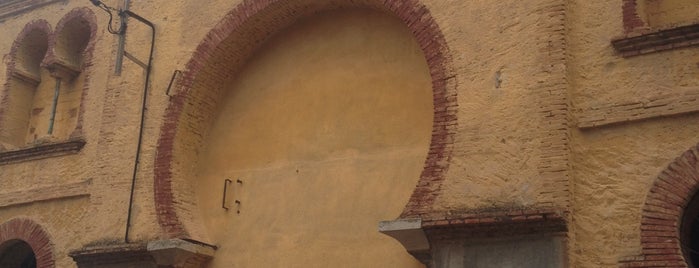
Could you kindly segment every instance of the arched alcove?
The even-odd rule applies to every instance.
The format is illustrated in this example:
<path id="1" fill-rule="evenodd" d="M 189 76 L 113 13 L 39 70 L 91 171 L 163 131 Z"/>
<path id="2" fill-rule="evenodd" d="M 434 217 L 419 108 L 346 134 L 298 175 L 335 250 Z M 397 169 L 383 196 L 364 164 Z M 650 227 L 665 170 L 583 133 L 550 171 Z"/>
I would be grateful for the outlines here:
<path id="1" fill-rule="evenodd" d="M 82 129 L 82 120 L 84 112 L 84 98 L 90 88 L 88 70 L 91 62 L 97 28 L 95 14 L 88 8 L 75 8 L 65 15 L 57 25 L 49 55 L 44 63 L 51 74 L 60 84 L 59 97 L 56 107 L 52 137 L 58 140 L 80 137 Z"/>
<path id="2" fill-rule="evenodd" d="M 27 24 L 15 40 L 9 55 L 11 60 L 8 64 L 8 78 L 3 89 L 3 98 L 0 104 L 0 143 L 9 149 L 22 146 L 26 143 L 27 131 L 32 112 L 32 106 L 37 90 L 47 83 L 42 78 L 43 71 L 40 66 L 48 50 L 51 30 L 47 22 L 43 20 L 38 20 Z"/>
<path id="3" fill-rule="evenodd" d="M 158 219 L 167 237 L 187 237 L 221 245 L 217 254 L 231 258 L 240 252 L 231 251 L 244 244 L 231 243 L 240 230 L 227 227 L 246 225 L 236 220 L 250 221 L 251 212 L 269 215 L 256 219 L 287 229 L 278 237 L 237 238 L 250 243 L 246 253 L 239 255 L 243 266 L 272 265 L 292 255 L 289 248 L 274 252 L 274 248 L 318 246 L 317 241 L 350 241 L 354 252 L 366 233 L 378 240 L 364 241 L 366 256 L 398 256 L 412 265 L 416 263 L 397 242 L 379 234 L 376 229 L 378 221 L 399 216 L 415 218 L 428 209 L 447 169 L 456 126 L 456 93 L 445 41 L 426 7 L 416 1 L 295 1 L 243 2 L 226 16 L 204 39 L 188 64 L 165 115 L 155 161 L 155 197 Z M 355 18 L 353 23 L 335 25 L 333 19 L 345 18 L 342 12 L 358 12 L 371 19 L 367 22 Z M 351 53 L 330 46 L 351 46 L 362 42 L 382 51 L 363 54 L 359 48 Z M 279 243 L 258 254 L 283 254 L 272 258 L 252 258 L 250 252 L 264 242 Z M 293 31 L 321 33 L 307 39 Z M 390 163 L 385 161 L 403 157 L 412 158 L 404 163 Z M 341 256 L 336 252 L 326 252 L 326 261 Z M 338 55 L 345 58 L 346 63 L 331 65 Z M 356 161 L 329 167 L 319 167 L 333 162 Z M 240 218 L 236 218 L 236 199 L 240 200 Z M 308 23 L 325 16 L 329 23 Z M 334 198 L 344 191 L 351 193 L 349 198 Z M 299 236 L 289 235 L 294 228 L 308 228 L 298 232 Z M 312 240 L 309 235 L 316 226 L 319 234 Z M 423 91 L 415 97 L 410 89 L 415 87 Z M 328 25 L 338 26 L 335 30 L 318 30 Z M 224 201 L 222 192 L 226 183 L 228 199 Z M 293 259 L 298 260 L 312 255 L 298 254 Z M 340 53 L 324 55 L 318 51 L 332 51 Z M 253 259 L 270 263 L 244 263 Z M 391 244 L 392 249 L 382 248 L 381 243 Z M 346 31 L 350 36 L 331 36 Z M 323 62 L 327 64 L 312 67 L 306 66 Z M 293 209 L 301 209 L 303 213 L 293 214 Z M 385 167 L 394 171 L 376 171 Z M 387 34 L 370 32 L 388 30 Z M 268 175 L 254 170 L 268 170 Z M 234 182 L 241 175 L 242 184 Z M 315 244 L 304 244 L 310 238 Z M 368 132 L 354 133 L 359 128 Z M 408 57 L 395 55 L 407 52 Z M 346 251 L 344 257 L 355 254 Z M 301 200 L 291 197 L 300 194 Z M 230 206 L 228 213 L 222 206 Z"/>

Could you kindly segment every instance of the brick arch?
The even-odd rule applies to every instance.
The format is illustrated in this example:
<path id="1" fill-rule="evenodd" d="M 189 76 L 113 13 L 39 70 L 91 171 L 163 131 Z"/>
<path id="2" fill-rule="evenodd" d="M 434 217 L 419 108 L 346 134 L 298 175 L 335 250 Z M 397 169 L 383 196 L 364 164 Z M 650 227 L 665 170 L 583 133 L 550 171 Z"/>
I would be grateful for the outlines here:
<path id="1" fill-rule="evenodd" d="M 21 240 L 30 245 L 35 254 L 37 263 L 37 268 L 50 268 L 55 267 L 55 262 L 53 252 L 53 246 L 50 238 L 47 232 L 38 224 L 30 219 L 24 218 L 16 218 L 0 224 L 0 245 L 11 240 Z"/>
<path id="2" fill-rule="evenodd" d="M 232 70 L 220 70 L 225 64 L 216 64 L 221 61 L 243 63 L 245 58 L 225 59 L 226 52 L 245 56 L 250 54 L 267 38 L 299 18 L 325 10 L 344 7 L 355 7 L 379 10 L 398 18 L 410 29 L 425 55 L 432 79 L 434 111 L 432 136 L 429 150 L 420 179 L 401 217 L 417 217 L 429 211 L 446 173 L 453 146 L 454 135 L 457 125 L 456 110 L 457 104 L 454 74 L 452 72 L 450 55 L 445 38 L 427 7 L 418 0 L 340 0 L 336 1 L 318 0 L 296 0 L 292 1 L 276 0 L 245 0 L 228 13 L 203 39 L 186 65 L 182 77 L 177 86 L 179 90 L 171 99 L 166 111 L 157 146 L 154 170 L 154 196 L 158 221 L 165 235 L 169 237 L 187 237 L 190 230 L 186 230 L 183 219 L 192 217 L 179 215 L 192 202 L 182 201 L 182 194 L 173 190 L 177 183 L 175 175 L 184 169 L 182 162 L 175 159 L 176 150 L 187 151 L 178 139 L 178 133 L 196 131 L 206 119 L 196 115 L 196 109 L 201 114 L 207 114 L 201 110 L 212 111 L 211 105 L 204 105 L 202 99 L 216 99 L 214 93 L 204 93 L 193 90 L 198 77 Z"/>
<path id="3" fill-rule="evenodd" d="M 634 256 L 621 261 L 621 267 L 687 267 L 682 251 L 680 240 L 680 230 L 684 210 L 699 188 L 699 144 L 686 151 L 663 170 L 656 179 L 647 195 L 642 211 L 640 231 L 642 255 Z"/>
<path id="4" fill-rule="evenodd" d="M 43 64 L 48 65 L 56 61 L 57 59 L 55 48 L 57 44 L 57 37 L 63 32 L 66 25 L 68 23 L 75 20 L 81 20 L 88 25 L 89 37 L 88 42 L 83 50 L 81 54 L 82 58 L 82 63 L 79 67 L 82 72 L 85 72 L 92 65 L 93 53 L 95 47 L 97 30 L 97 20 L 95 15 L 91 8 L 83 7 L 73 9 L 61 18 L 61 19 L 56 26 L 54 33 L 50 36 L 50 40 L 48 54 L 44 60 Z M 86 74 L 82 88 L 82 93 L 80 99 L 80 103 L 77 122 L 76 126 L 69 138 L 79 138 L 83 136 L 83 125 L 85 109 L 85 99 L 91 85 L 91 76 Z"/>

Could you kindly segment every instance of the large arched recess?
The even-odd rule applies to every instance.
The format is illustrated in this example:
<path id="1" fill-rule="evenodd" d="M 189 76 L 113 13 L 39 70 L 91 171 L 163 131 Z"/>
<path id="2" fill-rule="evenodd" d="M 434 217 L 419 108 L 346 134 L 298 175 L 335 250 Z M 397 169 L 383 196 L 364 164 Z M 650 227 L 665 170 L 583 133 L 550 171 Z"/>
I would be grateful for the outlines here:
<path id="1" fill-rule="evenodd" d="M 176 93 L 167 109 L 158 144 L 154 170 L 155 176 L 154 186 L 157 215 L 165 237 L 182 237 L 206 240 L 207 235 L 198 219 L 197 195 L 192 184 L 191 178 L 196 178 L 198 155 L 206 141 L 216 116 L 223 109 L 219 103 L 226 94 L 228 77 L 237 74 L 255 53 L 269 38 L 298 21 L 322 13 L 340 9 L 359 9 L 372 10 L 397 19 L 408 29 L 423 55 L 431 81 L 433 110 L 431 134 L 428 129 L 426 155 L 419 180 L 400 217 L 418 217 L 429 211 L 448 167 L 456 126 L 456 91 L 446 42 L 428 9 L 416 0 L 380 1 L 376 0 L 354 1 L 303 0 L 285 1 L 256 1 L 245 1 L 228 13 L 200 44 L 186 67 Z M 228 193 L 238 195 L 246 186 L 230 185 L 238 189 Z M 245 217 L 245 202 L 240 217 Z M 210 194 L 222 195 L 217 191 Z M 413 178 L 405 178 L 414 182 Z"/>

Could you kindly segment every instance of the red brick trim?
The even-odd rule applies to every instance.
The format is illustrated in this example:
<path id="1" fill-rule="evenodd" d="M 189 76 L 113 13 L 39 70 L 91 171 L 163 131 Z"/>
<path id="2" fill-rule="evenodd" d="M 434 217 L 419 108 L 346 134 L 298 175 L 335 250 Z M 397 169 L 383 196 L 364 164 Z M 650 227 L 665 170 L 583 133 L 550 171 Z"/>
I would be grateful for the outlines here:
<path id="1" fill-rule="evenodd" d="M 457 127 L 457 95 L 454 75 L 449 67 L 451 63 L 450 54 L 446 41 L 439 27 L 427 8 L 417 0 L 376 0 L 354 1 L 340 1 L 340 6 L 363 7 L 381 10 L 401 19 L 412 32 L 425 55 L 433 81 L 434 111 L 434 122 L 430 148 L 420 180 L 401 217 L 418 216 L 428 211 L 433 203 L 446 173 L 453 148 L 454 137 Z M 285 7 L 295 5 L 299 10 L 292 10 L 279 17 L 289 16 L 297 18 L 309 13 L 331 8 L 337 8 L 337 3 L 331 7 L 329 1 L 319 0 L 301 2 L 297 1 L 265 0 L 245 0 L 226 15 L 206 36 L 194 52 L 186 67 L 178 86 L 182 89 L 174 95 L 165 113 L 157 148 L 154 171 L 154 186 L 156 209 L 159 223 L 166 235 L 171 237 L 186 236 L 187 231 L 178 215 L 176 204 L 184 202 L 175 199 L 173 191 L 173 170 L 177 169 L 173 161 L 174 149 L 177 143 L 178 126 L 183 123 L 183 109 L 186 104 L 196 102 L 190 89 L 200 73 L 209 63 L 225 39 L 234 34 L 240 34 L 260 17 L 285 12 Z M 278 30 L 285 25 L 275 25 Z"/>
<path id="2" fill-rule="evenodd" d="M 623 258 L 620 262 L 620 267 L 688 267 L 685 261 L 680 244 L 680 233 L 679 229 L 681 225 L 683 212 L 688 203 L 699 188 L 699 166 L 697 160 L 699 145 L 685 152 L 671 163 L 656 179 L 646 199 L 642 212 L 641 224 L 640 228 L 642 255 Z"/>
<path id="3" fill-rule="evenodd" d="M 641 18 L 638 13 L 638 5 L 637 0 L 622 0 L 622 9 L 623 25 L 625 33 L 629 33 L 637 29 L 642 28 L 646 28 L 647 26 L 645 22 Z"/>
<path id="4" fill-rule="evenodd" d="M 699 24 L 693 24 L 691 25 L 676 27 L 649 32 L 645 32 L 633 34 L 629 34 L 624 37 L 612 40 L 612 46 L 625 58 L 630 57 L 658 52 L 677 49 L 699 45 Z"/>
<path id="5" fill-rule="evenodd" d="M 0 225 L 0 245 L 11 240 L 21 240 L 30 245 L 35 254 L 38 268 L 50 268 L 55 267 L 55 262 L 53 252 L 53 245 L 48 234 L 40 225 L 29 219 L 23 218 L 14 218 Z"/>
<path id="6" fill-rule="evenodd" d="M 426 232 L 430 240 L 457 239 L 464 238 L 504 236 L 537 234 L 546 233 L 563 233 L 567 232 L 567 227 L 564 212 L 553 208 L 547 209 L 544 208 L 540 209 L 515 209 L 492 211 L 464 213 L 451 214 L 440 217 L 435 215 L 431 216 L 434 220 L 422 221 L 422 227 Z"/>
<path id="7" fill-rule="evenodd" d="M 91 77 L 90 68 L 88 67 L 92 66 L 93 53 L 96 41 L 97 29 L 97 20 L 95 14 L 90 8 L 84 7 L 79 8 L 76 8 L 67 13 L 58 23 L 54 32 L 50 39 L 50 45 L 47 56 L 44 60 L 44 65 L 48 65 L 57 60 L 56 59 L 55 49 L 57 36 L 62 35 L 65 25 L 69 22 L 75 20 L 81 20 L 88 25 L 90 37 L 88 43 L 82 53 L 82 66 L 79 66 L 81 71 L 85 77 L 82 90 L 78 115 L 77 123 L 75 128 L 69 138 L 80 138 L 84 135 L 82 134 L 85 109 L 85 99 L 91 86 L 90 79 Z"/>

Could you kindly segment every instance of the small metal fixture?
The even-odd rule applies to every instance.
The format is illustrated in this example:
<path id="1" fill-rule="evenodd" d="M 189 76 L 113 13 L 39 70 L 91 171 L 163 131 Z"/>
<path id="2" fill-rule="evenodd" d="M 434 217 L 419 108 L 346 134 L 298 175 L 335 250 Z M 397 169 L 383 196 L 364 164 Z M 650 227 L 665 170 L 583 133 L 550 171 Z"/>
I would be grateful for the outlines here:
<path id="1" fill-rule="evenodd" d="M 232 180 L 229 179 L 225 179 L 224 182 L 223 194 L 222 203 L 222 208 L 225 208 L 223 209 L 227 210 L 229 209 L 226 205 L 226 200 L 228 184 L 232 183 Z"/>
<path id="2" fill-rule="evenodd" d="M 179 70 L 175 70 L 173 73 L 167 89 L 166 91 L 166 95 L 170 97 L 171 97 L 170 92 L 176 78 L 182 74 L 183 73 Z"/>

